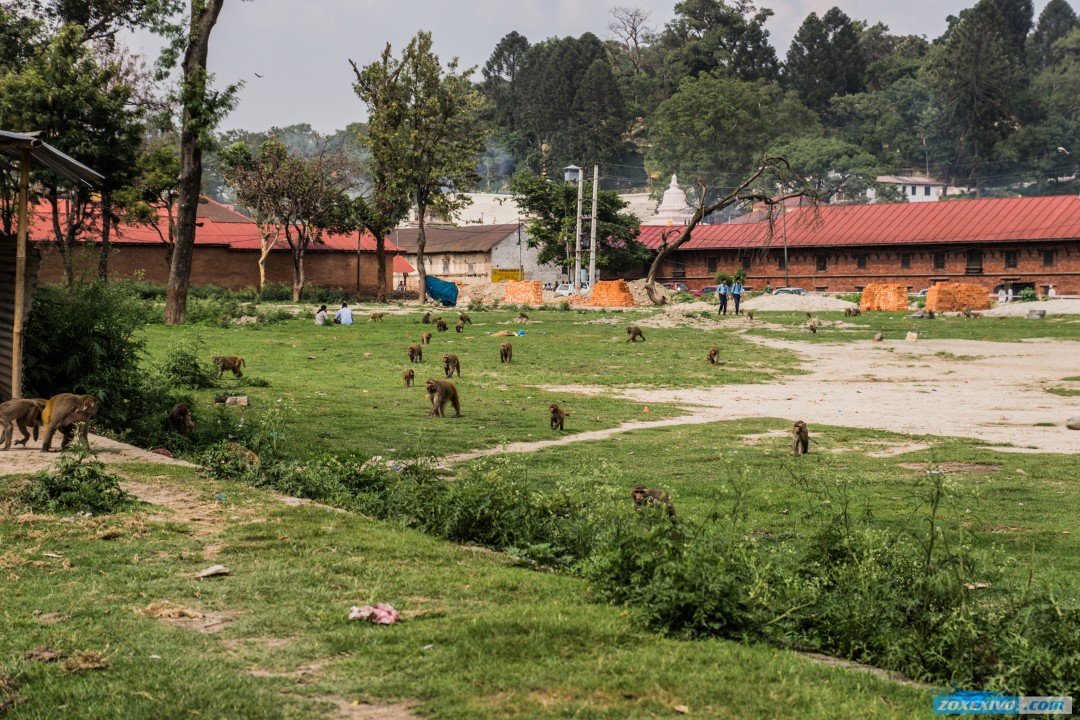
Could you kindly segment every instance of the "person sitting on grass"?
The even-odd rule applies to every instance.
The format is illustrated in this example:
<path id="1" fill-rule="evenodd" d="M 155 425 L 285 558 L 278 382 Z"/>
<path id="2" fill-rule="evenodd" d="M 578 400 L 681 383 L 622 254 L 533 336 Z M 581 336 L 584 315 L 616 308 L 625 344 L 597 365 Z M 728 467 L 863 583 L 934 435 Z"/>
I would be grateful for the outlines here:
<path id="1" fill-rule="evenodd" d="M 315 325 L 325 325 L 327 321 L 328 317 L 328 312 L 325 304 L 320 306 L 315 316 Z"/>
<path id="2" fill-rule="evenodd" d="M 342 325 L 353 325 L 353 315 L 346 302 L 343 301 L 341 308 L 337 312 L 335 316 L 335 322 L 336 322 Z"/>

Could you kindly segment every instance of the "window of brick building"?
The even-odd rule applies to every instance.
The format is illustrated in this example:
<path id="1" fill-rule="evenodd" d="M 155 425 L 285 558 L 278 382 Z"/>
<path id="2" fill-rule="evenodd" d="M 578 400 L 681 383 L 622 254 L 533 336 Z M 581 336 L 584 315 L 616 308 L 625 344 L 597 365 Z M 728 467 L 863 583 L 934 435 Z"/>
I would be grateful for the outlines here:
<path id="1" fill-rule="evenodd" d="M 777 269 L 782 270 L 786 269 L 787 264 L 783 255 L 779 255 L 777 258 Z"/>
<path id="2" fill-rule="evenodd" d="M 933 268 L 936 270 L 944 270 L 946 267 L 946 253 L 933 253 Z"/>
<path id="3" fill-rule="evenodd" d="M 1049 267 L 1054 265 L 1054 251 L 1043 251 L 1043 266 Z"/>
<path id="4" fill-rule="evenodd" d="M 442 258 L 442 271 L 444 274 L 450 272 L 450 260 L 447 258 Z"/>
<path id="5" fill-rule="evenodd" d="M 751 268 L 751 260 L 750 256 L 744 256 L 742 259 L 742 269 L 749 271 Z"/>
<path id="6" fill-rule="evenodd" d="M 967 251 L 966 272 L 968 274 L 980 274 L 983 272 L 982 261 L 982 249 L 970 249 Z"/>
<path id="7" fill-rule="evenodd" d="M 930 196 L 931 194 L 931 187 L 929 186 L 925 186 L 924 189 L 924 196 Z"/>
<path id="8" fill-rule="evenodd" d="M 821 255 L 816 257 L 816 268 L 818 272 L 823 272 L 827 271 L 828 267 L 828 263 L 827 256 Z"/>
<path id="9" fill-rule="evenodd" d="M 1004 268 L 1011 269 L 1017 268 L 1018 264 L 1018 251 L 1005 251 L 1004 256 Z"/>
<path id="10" fill-rule="evenodd" d="M 901 269 L 911 269 L 911 253 L 901 253 L 899 256 L 900 264 Z"/>
<path id="11" fill-rule="evenodd" d="M 685 263 L 678 261 L 670 261 L 671 273 L 672 277 L 677 277 L 681 278 L 686 276 L 685 268 Z"/>
<path id="12" fill-rule="evenodd" d="M 868 256 L 865 254 L 860 254 L 855 256 L 856 264 L 857 269 L 867 269 Z"/>
<path id="13" fill-rule="evenodd" d="M 717 273 L 718 265 L 718 261 L 716 257 L 711 257 L 707 259 L 707 271 L 710 275 L 714 275 Z"/>

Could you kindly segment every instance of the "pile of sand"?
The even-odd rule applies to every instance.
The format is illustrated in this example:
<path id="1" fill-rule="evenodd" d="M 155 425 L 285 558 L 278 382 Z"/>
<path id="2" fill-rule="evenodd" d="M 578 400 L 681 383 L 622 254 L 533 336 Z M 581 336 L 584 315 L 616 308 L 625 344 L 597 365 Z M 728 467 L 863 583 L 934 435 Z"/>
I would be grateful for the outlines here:
<path id="1" fill-rule="evenodd" d="M 761 295 L 745 301 L 741 304 L 741 308 L 758 311 L 801 311 L 805 312 L 842 311 L 847 308 L 857 308 L 858 304 L 842 300 L 832 296 L 783 294 L 785 295 Z M 729 313 L 732 308 L 729 302 Z"/>
<path id="2" fill-rule="evenodd" d="M 1055 299 L 1054 300 L 1027 302 L 1016 302 L 1003 304 L 982 312 L 982 316 L 995 317 L 1023 317 L 1031 310 L 1045 310 L 1047 315 L 1080 314 L 1080 299 Z"/>

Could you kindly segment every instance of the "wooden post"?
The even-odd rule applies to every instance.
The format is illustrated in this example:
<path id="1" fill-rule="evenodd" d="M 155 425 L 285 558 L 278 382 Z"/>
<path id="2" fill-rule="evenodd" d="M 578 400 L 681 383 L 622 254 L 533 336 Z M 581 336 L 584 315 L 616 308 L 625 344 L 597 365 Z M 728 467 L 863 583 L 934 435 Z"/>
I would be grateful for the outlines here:
<path id="1" fill-rule="evenodd" d="M 31 160 L 31 147 L 23 147 L 20 165 L 20 177 L 15 279 L 14 316 L 12 343 L 12 366 L 11 393 L 12 399 L 20 398 L 22 389 L 23 347 L 23 329 L 26 313 L 25 303 L 26 293 L 27 242 L 28 220 L 28 198 L 29 172 Z"/>

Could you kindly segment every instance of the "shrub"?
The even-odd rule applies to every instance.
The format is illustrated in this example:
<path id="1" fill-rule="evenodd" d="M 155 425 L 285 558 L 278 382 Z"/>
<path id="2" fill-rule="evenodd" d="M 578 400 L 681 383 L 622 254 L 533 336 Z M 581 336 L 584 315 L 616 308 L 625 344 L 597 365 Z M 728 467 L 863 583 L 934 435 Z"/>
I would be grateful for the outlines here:
<path id="1" fill-rule="evenodd" d="M 216 386 L 216 371 L 212 365 L 202 359 L 207 356 L 205 343 L 199 337 L 191 340 L 179 340 L 170 346 L 162 363 L 161 372 L 165 381 L 171 385 L 197 389 Z"/>
<path id="2" fill-rule="evenodd" d="M 96 460 L 91 460 L 84 451 L 65 451 L 61 456 L 54 470 L 41 471 L 30 476 L 30 482 L 15 495 L 15 503 L 35 512 L 88 512 L 96 515 L 114 512 L 132 505 L 133 501 L 119 486 L 117 477 L 106 472 L 103 464 Z"/>
<path id="3" fill-rule="evenodd" d="M 567 312 L 571 310 L 571 304 L 568 300 L 564 300 L 560 301 L 558 307 L 560 311 Z"/>
<path id="4" fill-rule="evenodd" d="M 243 315 L 241 304 L 236 300 L 230 297 L 225 297 L 187 298 L 186 320 L 187 324 L 199 324 L 217 326 L 226 326 L 231 319 Z"/>
<path id="5" fill-rule="evenodd" d="M 1032 302 L 1039 299 L 1037 292 L 1032 287 L 1024 287 L 1019 294 L 1019 298 L 1021 302 Z"/>
<path id="6" fill-rule="evenodd" d="M 292 289 L 291 285 L 283 283 L 266 283 L 258 294 L 258 299 L 262 301 L 292 301 Z"/>

